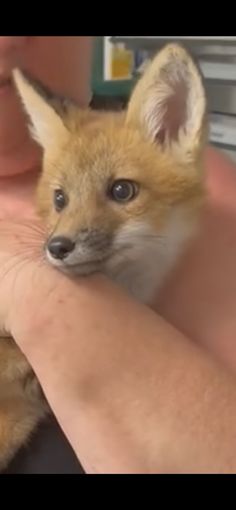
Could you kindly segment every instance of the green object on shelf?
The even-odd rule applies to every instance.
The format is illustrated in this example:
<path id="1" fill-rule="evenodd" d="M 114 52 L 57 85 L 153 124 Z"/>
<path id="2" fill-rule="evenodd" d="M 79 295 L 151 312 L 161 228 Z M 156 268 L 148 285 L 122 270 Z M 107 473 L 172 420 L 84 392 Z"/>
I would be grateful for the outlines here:
<path id="1" fill-rule="evenodd" d="M 103 37 L 96 37 L 94 43 L 93 65 L 92 76 L 92 91 L 94 95 L 101 96 L 126 97 L 125 98 L 129 96 L 134 85 L 135 79 L 128 80 L 106 81 L 103 78 Z"/>

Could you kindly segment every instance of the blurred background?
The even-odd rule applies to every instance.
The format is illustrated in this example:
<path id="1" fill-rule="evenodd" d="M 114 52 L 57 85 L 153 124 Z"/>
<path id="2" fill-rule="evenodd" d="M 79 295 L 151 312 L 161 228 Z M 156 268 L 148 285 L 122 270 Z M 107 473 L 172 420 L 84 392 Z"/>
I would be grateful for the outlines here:
<path id="1" fill-rule="evenodd" d="M 186 46 L 197 59 L 205 79 L 209 106 L 210 120 L 210 140 L 213 145 L 217 145 L 221 150 L 225 152 L 236 162 L 236 37 L 204 37 L 200 36 L 190 37 L 127 36 L 106 36 L 95 38 L 94 46 L 93 75 L 92 85 L 93 91 L 93 108 L 105 108 L 117 110 L 124 108 L 135 82 L 142 72 L 152 56 L 166 43 L 172 41 L 180 42 Z"/>

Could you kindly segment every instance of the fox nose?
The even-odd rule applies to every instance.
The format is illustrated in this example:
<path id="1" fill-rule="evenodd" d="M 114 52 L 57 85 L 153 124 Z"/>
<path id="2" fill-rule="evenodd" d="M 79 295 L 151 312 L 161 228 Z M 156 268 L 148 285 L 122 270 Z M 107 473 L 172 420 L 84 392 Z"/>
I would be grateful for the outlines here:
<path id="1" fill-rule="evenodd" d="M 67 255 L 73 251 L 75 247 L 75 243 L 70 239 L 66 237 L 62 236 L 59 236 L 52 238 L 49 242 L 47 247 L 50 254 L 52 256 L 56 259 L 60 259 L 63 260 Z"/>

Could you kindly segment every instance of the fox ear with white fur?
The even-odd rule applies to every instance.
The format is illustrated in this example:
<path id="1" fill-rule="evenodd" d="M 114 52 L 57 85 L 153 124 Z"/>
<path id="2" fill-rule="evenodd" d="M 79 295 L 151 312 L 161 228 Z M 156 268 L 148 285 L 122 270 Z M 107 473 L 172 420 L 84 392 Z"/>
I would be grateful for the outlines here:
<path id="1" fill-rule="evenodd" d="M 30 129 L 32 136 L 43 148 L 45 150 L 52 147 L 57 144 L 59 139 L 65 139 L 68 133 L 66 126 L 65 126 L 57 108 L 53 107 L 53 100 L 49 100 L 49 98 L 42 86 L 38 84 L 35 80 L 32 80 L 25 76 L 18 68 L 13 71 L 13 78 L 19 95 L 23 104 L 25 110 L 30 120 Z"/>
<path id="2" fill-rule="evenodd" d="M 137 84 L 131 97 L 127 112 L 126 122 L 140 128 L 146 137 L 166 150 L 175 151 L 175 157 L 183 162 L 189 162 L 196 159 L 201 152 L 205 143 L 207 134 L 206 111 L 206 97 L 201 74 L 189 53 L 181 46 L 177 44 L 169 44 L 160 51 L 148 67 Z"/>

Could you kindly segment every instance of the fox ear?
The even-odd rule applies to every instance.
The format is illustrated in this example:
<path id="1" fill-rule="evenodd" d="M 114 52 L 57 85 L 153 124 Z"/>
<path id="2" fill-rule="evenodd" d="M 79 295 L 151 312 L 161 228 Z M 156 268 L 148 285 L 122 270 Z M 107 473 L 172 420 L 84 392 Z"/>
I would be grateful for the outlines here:
<path id="1" fill-rule="evenodd" d="M 206 136 L 206 97 L 201 74 L 189 53 L 181 46 L 177 44 L 171 44 L 164 47 L 153 60 L 137 84 L 131 97 L 127 112 L 126 122 L 135 126 L 142 130 L 145 136 L 155 143 L 159 144 L 164 150 L 174 150 L 177 157 L 183 161 L 195 159 L 203 147 Z"/>
<path id="2" fill-rule="evenodd" d="M 63 122 L 58 110 L 47 100 L 43 88 L 27 77 L 18 69 L 13 70 L 13 78 L 18 92 L 26 112 L 28 114 L 30 121 L 30 129 L 32 136 L 43 148 L 45 150 L 58 143 L 58 139 L 62 139 L 66 137 L 68 133 L 67 129 Z"/>

